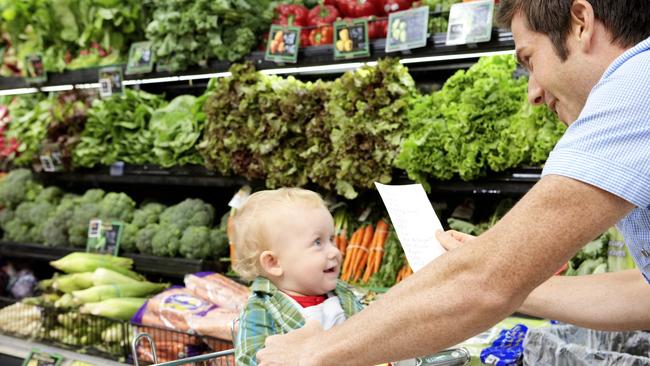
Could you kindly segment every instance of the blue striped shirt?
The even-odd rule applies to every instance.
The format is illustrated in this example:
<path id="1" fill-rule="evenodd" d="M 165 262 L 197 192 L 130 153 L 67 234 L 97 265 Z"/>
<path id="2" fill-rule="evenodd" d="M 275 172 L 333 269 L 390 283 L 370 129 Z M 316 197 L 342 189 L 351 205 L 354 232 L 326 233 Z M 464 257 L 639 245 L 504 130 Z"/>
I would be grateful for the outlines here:
<path id="1" fill-rule="evenodd" d="M 561 175 L 593 185 L 618 196 L 635 205 L 635 209 L 617 224 L 638 267 L 648 280 L 650 277 L 650 37 L 627 51 L 612 63 L 592 90 L 579 117 L 567 130 L 550 155 L 542 175 Z"/>

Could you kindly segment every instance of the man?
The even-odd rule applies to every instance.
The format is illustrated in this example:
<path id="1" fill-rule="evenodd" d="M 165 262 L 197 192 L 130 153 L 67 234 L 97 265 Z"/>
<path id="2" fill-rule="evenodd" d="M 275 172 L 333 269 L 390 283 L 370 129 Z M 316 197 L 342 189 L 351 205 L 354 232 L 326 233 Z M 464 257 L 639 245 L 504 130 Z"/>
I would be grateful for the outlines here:
<path id="1" fill-rule="evenodd" d="M 518 60 L 530 71 L 529 100 L 535 104 L 546 103 L 570 127 L 547 161 L 543 177 L 499 223 L 482 235 L 459 246 L 458 236 L 451 233 L 438 233 L 439 240 L 448 248 L 455 248 L 392 289 L 378 301 L 340 326 L 324 332 L 312 323 L 295 332 L 267 339 L 266 348 L 257 354 L 261 365 L 371 365 L 435 352 L 454 345 L 488 328 L 518 309 L 531 314 L 594 328 L 611 330 L 650 329 L 650 285 L 646 281 L 650 276 L 650 3 L 646 0 L 501 0 L 499 19 L 513 30 Z M 640 270 L 575 278 L 549 277 L 585 244 L 617 222 Z"/>

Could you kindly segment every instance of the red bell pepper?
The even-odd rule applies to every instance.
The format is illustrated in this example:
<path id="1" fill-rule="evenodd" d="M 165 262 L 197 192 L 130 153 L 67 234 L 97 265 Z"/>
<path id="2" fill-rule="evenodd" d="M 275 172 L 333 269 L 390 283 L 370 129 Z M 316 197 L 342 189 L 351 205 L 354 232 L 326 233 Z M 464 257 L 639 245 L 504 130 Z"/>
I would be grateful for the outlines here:
<path id="1" fill-rule="evenodd" d="M 329 44 L 333 43 L 333 27 L 328 25 L 326 26 L 321 26 L 315 29 L 310 32 L 310 45 L 322 45 Z"/>
<path id="2" fill-rule="evenodd" d="M 387 34 L 388 26 L 388 20 L 384 19 L 377 19 L 373 17 L 368 19 L 368 39 L 386 38 Z"/>
<path id="3" fill-rule="evenodd" d="M 346 16 L 354 18 L 358 18 L 376 15 L 382 15 L 383 9 L 383 0 L 338 0 L 337 3 L 339 10 Z"/>
<path id="4" fill-rule="evenodd" d="M 310 38 L 310 30 L 306 29 L 301 29 L 300 40 L 300 47 L 307 47 L 311 45 Z"/>
<path id="5" fill-rule="evenodd" d="M 289 25 L 303 27 L 308 25 L 309 10 L 305 7 L 301 5 L 280 4 L 276 7 L 276 11 L 277 15 L 275 21 L 274 19 L 274 24 L 285 25 Z"/>
<path id="6" fill-rule="evenodd" d="M 386 14 L 399 11 L 410 9 L 413 5 L 414 0 L 385 0 L 383 9 Z"/>
<path id="7" fill-rule="evenodd" d="M 340 15 L 336 7 L 329 5 L 318 5 L 309 11 L 308 20 L 309 25 L 314 26 L 325 24 L 332 24 Z"/>

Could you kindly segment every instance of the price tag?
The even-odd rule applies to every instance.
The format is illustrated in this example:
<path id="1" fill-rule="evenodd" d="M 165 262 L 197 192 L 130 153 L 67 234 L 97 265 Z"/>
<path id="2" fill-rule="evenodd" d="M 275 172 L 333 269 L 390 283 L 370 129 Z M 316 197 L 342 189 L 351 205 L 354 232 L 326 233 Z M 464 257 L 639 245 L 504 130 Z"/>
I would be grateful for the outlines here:
<path id="1" fill-rule="evenodd" d="M 265 56 L 265 60 L 280 63 L 296 63 L 297 61 L 300 44 L 301 27 L 272 25 L 269 32 Z"/>
<path id="2" fill-rule="evenodd" d="M 124 166 L 125 166 L 124 162 L 119 161 L 111 165 L 109 169 L 109 175 L 112 176 L 123 176 L 124 172 Z"/>
<path id="3" fill-rule="evenodd" d="M 367 19 L 355 19 L 351 21 L 339 21 L 334 23 L 334 53 L 335 59 L 347 59 L 368 57 L 370 53 L 368 31 L 368 23 Z"/>
<path id="4" fill-rule="evenodd" d="M 450 10 L 446 45 L 458 45 L 491 41 L 494 6 L 494 0 L 484 0 L 472 2 L 453 4 Z"/>
<path id="5" fill-rule="evenodd" d="M 130 48 L 128 61 L 126 71 L 126 75 L 148 73 L 152 71 L 154 63 L 151 42 L 137 42 L 132 44 Z"/>
<path id="6" fill-rule="evenodd" d="M 122 69 L 119 67 L 107 67 L 99 70 L 100 95 L 103 99 L 109 97 L 114 94 L 121 94 L 123 90 L 123 86 L 122 79 L 123 81 Z"/>
<path id="7" fill-rule="evenodd" d="M 45 145 L 44 145 L 40 152 L 39 158 L 41 165 L 42 170 L 46 172 L 56 172 L 64 170 L 64 167 L 61 154 L 59 145 L 54 143 L 50 143 Z M 38 166 L 35 166 L 35 169 L 38 169 Z"/>
<path id="8" fill-rule="evenodd" d="M 119 221 L 105 221 L 98 219 L 92 219 L 89 223 L 87 246 L 87 252 L 96 253 L 111 254 L 115 256 L 119 255 L 119 248 L 122 237 L 124 223 Z"/>
<path id="9" fill-rule="evenodd" d="M 58 354 L 48 354 L 50 353 L 40 351 L 36 349 L 32 349 L 28 355 L 24 360 L 22 366 L 60 366 L 63 360 L 63 356 Z"/>
<path id="10" fill-rule="evenodd" d="M 47 81 L 47 73 L 44 65 L 43 58 L 41 54 L 33 54 L 25 57 L 25 78 L 28 83 L 32 83 L 36 84 L 41 83 Z"/>
<path id="11" fill-rule="evenodd" d="M 389 14 L 389 22 L 385 52 L 391 52 L 407 50 L 426 46 L 428 33 L 429 7 L 423 6 L 418 8 L 397 12 Z"/>

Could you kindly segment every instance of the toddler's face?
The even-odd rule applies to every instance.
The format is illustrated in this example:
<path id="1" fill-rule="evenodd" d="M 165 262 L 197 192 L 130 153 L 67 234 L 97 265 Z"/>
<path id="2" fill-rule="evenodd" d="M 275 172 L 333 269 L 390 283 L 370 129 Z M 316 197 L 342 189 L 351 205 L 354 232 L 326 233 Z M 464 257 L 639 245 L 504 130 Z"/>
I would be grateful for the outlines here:
<path id="1" fill-rule="evenodd" d="M 331 215 L 325 207 L 299 207 L 280 209 L 273 221 L 272 245 L 284 274 L 279 284 L 281 290 L 294 295 L 322 295 L 335 289 L 340 272 L 341 254 L 334 243 L 334 223 Z"/>

